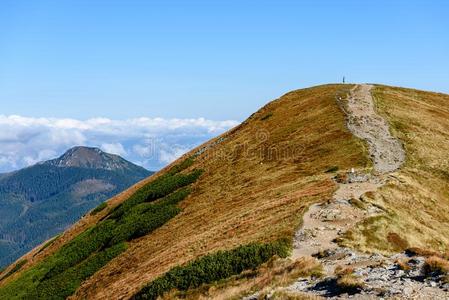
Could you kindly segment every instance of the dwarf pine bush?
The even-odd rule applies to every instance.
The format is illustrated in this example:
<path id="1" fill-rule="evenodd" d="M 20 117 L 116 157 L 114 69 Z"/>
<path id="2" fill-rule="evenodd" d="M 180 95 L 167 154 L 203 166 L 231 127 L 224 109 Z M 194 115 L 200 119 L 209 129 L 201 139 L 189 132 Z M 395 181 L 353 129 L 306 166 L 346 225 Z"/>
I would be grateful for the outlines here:
<path id="1" fill-rule="evenodd" d="M 0 299 L 64 299 L 69 296 L 79 287 L 81 283 L 126 249 L 126 242 L 150 233 L 163 225 L 182 210 L 176 205 L 188 196 L 191 190 L 188 186 L 195 182 L 202 174 L 202 170 L 194 170 L 186 174 L 179 173 L 193 164 L 193 158 L 170 169 L 166 174 L 145 185 L 93 227 L 80 234 L 42 262 L 27 271 L 20 277 L 0 292 Z M 103 205 L 99 205 L 98 211 L 104 209 Z"/>
<path id="2" fill-rule="evenodd" d="M 290 247 L 288 241 L 284 240 L 266 244 L 258 243 L 254 243 L 246 245 L 227 251 L 221 251 L 201 257 L 183 266 L 178 266 L 173 268 L 162 276 L 156 279 L 131 298 L 134 299 L 156 299 L 172 289 L 176 289 L 185 291 L 191 288 L 196 288 L 204 284 L 215 282 L 241 273 L 246 270 L 255 269 L 275 255 L 282 257 L 288 256 Z"/>
<path id="3" fill-rule="evenodd" d="M 103 210 L 107 207 L 107 203 L 105 202 L 102 203 L 97 206 L 97 207 L 92 210 L 90 214 L 92 215 L 92 216 L 97 214 Z"/>

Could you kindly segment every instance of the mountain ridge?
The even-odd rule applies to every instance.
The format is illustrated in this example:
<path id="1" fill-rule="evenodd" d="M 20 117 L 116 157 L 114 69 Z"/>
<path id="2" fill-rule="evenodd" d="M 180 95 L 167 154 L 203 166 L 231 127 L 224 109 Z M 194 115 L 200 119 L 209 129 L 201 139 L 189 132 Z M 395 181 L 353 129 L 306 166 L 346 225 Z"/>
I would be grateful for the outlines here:
<path id="1" fill-rule="evenodd" d="M 136 167 L 143 168 L 130 163 L 124 159 L 117 155 L 103 152 L 102 150 L 96 147 L 75 146 L 71 148 L 58 158 L 38 163 L 44 165 L 50 165 L 58 167 L 70 167 L 91 168 L 95 169 L 118 170 L 124 171 L 129 170 L 136 169 Z"/>
<path id="2" fill-rule="evenodd" d="M 19 271 L 0 282 L 0 295 L 13 295 L 16 290 L 23 295 L 63 279 L 75 284 L 72 290 L 58 290 L 73 299 L 136 299 L 144 295 L 161 296 L 153 290 L 165 284 L 163 292 L 169 290 L 178 279 L 188 286 L 177 286 L 165 296 L 175 298 L 240 298 L 258 290 L 258 296 L 270 298 L 287 282 L 304 283 L 322 273 L 322 267 L 306 259 L 274 258 L 270 262 L 260 261 L 238 277 L 217 277 L 212 263 L 204 265 L 204 261 L 222 258 L 219 254 L 229 258 L 243 249 L 264 249 L 283 239 L 291 242 L 309 208 L 324 207 L 330 203 L 339 183 L 349 179 L 352 173 L 371 172 L 373 168 L 368 144 L 347 130 L 347 117 L 338 105 L 339 96 L 346 101 L 355 85 L 339 85 L 314 87 L 290 92 L 264 106 L 239 126 L 191 151 L 153 176 L 142 181 L 108 201 L 103 209 L 95 215 L 87 215 L 46 248 L 38 247 L 23 257 L 24 263 L 11 266 L 6 273 L 18 266 Z M 395 255 L 407 250 L 419 266 L 424 266 L 427 252 L 444 261 L 443 251 L 449 248 L 446 233 L 449 229 L 449 205 L 447 165 L 443 154 L 449 153 L 449 116 L 446 107 L 449 96 L 375 84 L 370 92 L 376 111 L 388 122 L 392 136 L 400 140 L 406 153 L 404 165 L 387 176 L 388 182 L 382 187 L 341 203 L 360 213 L 368 213 L 373 206 L 379 214 L 365 219 L 339 235 L 333 243 L 370 254 Z M 151 191 L 162 182 L 171 182 L 173 176 L 187 176 L 195 170 L 203 170 L 202 175 L 191 185 L 191 193 L 180 201 L 177 214 L 155 230 L 125 241 L 126 249 L 121 248 L 111 259 L 104 260 L 84 278 L 73 280 L 70 268 L 54 275 L 46 271 L 55 257 L 61 257 L 67 247 L 81 246 L 82 233 L 99 230 L 124 214 L 128 208 L 131 214 L 153 204 L 149 202 L 128 202 Z M 320 287 L 329 288 L 324 284 L 352 288 L 357 292 L 372 293 L 357 284 L 365 278 L 349 269 L 334 277 L 330 277 Z M 181 274 L 191 274 L 192 270 L 200 271 L 202 281 L 190 285 Z M 412 265 L 412 274 L 396 272 L 392 275 L 412 281 L 417 267 Z M 439 286 L 440 282 L 429 272 L 425 280 Z M 354 252 L 342 252 L 351 264 Z M 397 270 L 403 262 L 393 262 L 389 268 Z M 371 268 L 379 268 L 382 262 L 373 259 Z M 315 254 L 327 260 L 327 252 Z M 339 215 L 333 210 L 328 218 Z M 33 283 L 29 278 L 43 278 Z M 155 205 L 166 200 L 157 198 Z"/>

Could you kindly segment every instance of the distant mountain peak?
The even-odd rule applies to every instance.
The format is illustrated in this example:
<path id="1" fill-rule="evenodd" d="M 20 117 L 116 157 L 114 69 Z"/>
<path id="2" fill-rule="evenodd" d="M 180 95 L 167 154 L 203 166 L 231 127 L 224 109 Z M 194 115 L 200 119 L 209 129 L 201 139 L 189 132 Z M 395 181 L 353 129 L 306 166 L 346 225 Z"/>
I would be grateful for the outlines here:
<path id="1" fill-rule="evenodd" d="M 58 158 L 41 163 L 45 165 L 50 165 L 58 167 L 75 167 L 95 169 L 116 170 L 126 170 L 137 167 L 136 166 L 117 155 L 107 153 L 96 147 L 91 147 L 77 146 L 70 149 Z"/>
<path id="2" fill-rule="evenodd" d="M 97 148 L 85 147 L 75 147 L 70 149 L 58 158 L 40 163 L 11 173 L 0 175 L 0 268 L 7 264 L 48 238 L 59 233 L 69 226 L 88 211 L 107 199 L 113 196 L 139 181 L 153 174 L 139 166 L 135 165 L 116 155 L 106 153 Z M 1 300 L 5 298 L 0 295 Z"/>

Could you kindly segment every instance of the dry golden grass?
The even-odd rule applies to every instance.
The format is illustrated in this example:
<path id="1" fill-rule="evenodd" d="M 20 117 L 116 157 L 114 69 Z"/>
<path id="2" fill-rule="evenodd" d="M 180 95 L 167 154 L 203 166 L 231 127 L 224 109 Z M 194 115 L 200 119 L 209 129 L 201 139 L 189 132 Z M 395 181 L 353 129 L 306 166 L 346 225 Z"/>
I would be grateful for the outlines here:
<path id="1" fill-rule="evenodd" d="M 306 293 L 296 293 L 285 291 L 277 291 L 272 294 L 270 299 L 277 300 L 314 300 L 325 299 L 323 298 L 318 296 L 305 294 Z M 260 299 L 267 299 L 263 297 L 266 296 L 262 294 L 259 298 Z"/>
<path id="2" fill-rule="evenodd" d="M 409 246 L 408 242 L 404 239 L 398 234 L 393 232 L 389 232 L 387 236 L 387 240 L 391 245 L 394 249 L 396 251 L 401 252 L 408 248 Z"/>
<path id="3" fill-rule="evenodd" d="M 423 272 L 425 275 L 436 274 L 442 274 L 440 275 L 448 274 L 449 276 L 449 261 L 444 259 L 437 256 L 432 256 L 427 258 L 423 266 Z"/>
<path id="4" fill-rule="evenodd" d="M 77 299 L 95 299 L 128 298 L 144 285 L 176 265 L 182 264 L 210 252 L 222 249 L 228 249 L 251 242 L 267 242 L 283 237 L 291 237 L 300 224 L 302 215 L 310 204 L 330 199 L 336 187 L 331 178 L 332 174 L 325 171 L 337 166 L 342 172 L 351 168 L 365 168 L 370 166 L 365 144 L 356 139 L 346 128 L 344 116 L 335 102 L 335 95 L 347 93 L 351 85 L 328 85 L 291 92 L 268 104 L 242 124 L 218 138 L 206 143 L 210 148 L 199 156 L 192 168 L 202 168 L 206 171 L 194 186 L 193 193 L 181 203 L 183 211 L 162 227 L 150 234 L 130 243 L 128 250 L 107 265 L 84 283 L 72 298 Z M 88 214 L 41 253 L 37 248 L 25 256 L 30 262 L 22 269 L 27 269 L 53 253 L 68 241 L 97 222 L 107 213 L 107 208 L 94 216 Z M 167 168 L 110 200 L 107 207 L 112 207 L 127 199 L 135 190 L 165 172 Z M 186 155 L 175 164 L 196 152 L 201 146 Z M 5 284 L 19 276 L 20 272 L 1 284 Z"/>
<path id="5" fill-rule="evenodd" d="M 336 284 L 339 289 L 344 292 L 354 292 L 358 290 L 363 288 L 364 284 L 364 283 L 360 278 L 355 275 L 354 274 L 354 269 L 351 267 L 347 267 L 337 266 L 335 270 L 335 275 L 337 276 L 336 280 Z"/>
<path id="6" fill-rule="evenodd" d="M 340 265 L 336 267 L 334 272 L 336 276 L 340 276 L 349 275 L 353 273 L 354 272 L 354 268 L 352 267 L 348 267 L 340 266 Z"/>
<path id="7" fill-rule="evenodd" d="M 424 249 L 417 247 L 411 247 L 406 249 L 406 253 L 411 256 L 421 256 L 425 257 L 436 256 L 445 259 L 449 260 L 449 251 L 441 252 L 436 251 L 428 249 Z"/>
<path id="8" fill-rule="evenodd" d="M 339 276 L 337 279 L 336 284 L 338 288 L 342 291 L 349 292 L 355 292 L 355 291 L 363 289 L 364 285 L 364 282 L 359 278 L 352 274 L 344 274 L 346 275 Z"/>
<path id="9" fill-rule="evenodd" d="M 411 267 L 408 263 L 408 260 L 396 260 L 395 262 L 399 269 L 404 270 L 402 271 L 407 271 L 411 269 Z"/>
<path id="10" fill-rule="evenodd" d="M 241 244 L 258 241 L 272 241 L 280 237 L 291 237 L 300 224 L 302 214 L 310 204 L 330 199 L 336 187 L 330 178 L 334 175 L 327 171 L 336 167 L 343 173 L 352 167 L 365 168 L 370 166 L 365 145 L 350 134 L 345 126 L 344 116 L 336 104 L 334 96 L 349 92 L 351 85 L 328 85 L 291 92 L 268 104 L 241 125 L 218 138 L 206 143 L 210 148 L 199 156 L 192 168 L 202 168 L 206 172 L 195 185 L 193 194 L 182 202 L 182 213 L 154 232 L 131 243 L 127 251 L 112 261 L 83 284 L 72 298 L 77 299 L 97 299 L 128 298 L 145 284 L 177 265 L 181 264 L 218 249 L 229 249 Z M 442 252 L 449 250 L 449 162 L 449 96 L 412 90 L 377 86 L 374 92 L 377 109 L 392 125 L 392 133 L 403 141 L 407 154 L 407 161 L 400 171 L 391 176 L 389 183 L 378 191 L 364 195 L 363 201 L 372 203 L 385 210 L 385 214 L 367 219 L 348 233 L 342 243 L 368 251 L 392 252 L 409 245 Z M 20 271 L 0 283 L 0 287 L 19 276 L 21 272 L 55 252 L 68 241 L 97 222 L 107 213 L 106 209 L 94 216 L 88 214 L 43 251 L 38 247 L 23 257 L 29 261 Z M 252 279 L 233 279 L 222 285 L 214 285 L 210 293 L 223 298 L 250 290 L 265 282 L 286 283 L 292 275 L 284 264 L 282 273 L 275 275 L 276 268 L 268 268 Z M 107 206 L 112 207 L 124 201 L 138 188 L 165 172 L 167 168 L 110 200 Z M 349 273 L 341 276 L 343 285 L 357 284 L 356 279 Z M 201 146 L 179 160 L 194 154 Z M 390 235 L 397 231 L 401 236 Z"/>
<path id="11" fill-rule="evenodd" d="M 204 254 L 221 249 L 229 249 L 241 244 L 257 241 L 272 241 L 280 237 L 292 237 L 301 220 L 302 213 L 312 203 L 329 199 L 337 186 L 330 179 L 332 175 L 324 172 L 332 166 L 338 166 L 340 170 L 347 170 L 352 167 L 363 168 L 370 164 L 364 145 L 352 136 L 345 127 L 344 115 L 335 103 L 334 95 L 340 91 L 347 92 L 351 86 L 329 85 L 291 92 L 264 107 L 241 125 L 224 135 L 225 140 L 200 155 L 193 167 L 206 170 L 196 185 L 193 194 L 181 203 L 182 213 L 151 234 L 133 242 L 125 253 L 112 261 L 82 285 L 74 297 L 94 299 L 127 298 L 147 283 L 176 265 L 184 263 Z M 260 120 L 270 112 L 271 117 Z"/>
<path id="12" fill-rule="evenodd" d="M 185 292 L 173 291 L 163 296 L 163 300 L 184 299 L 202 300 L 209 299 L 223 300 L 228 299 L 240 299 L 244 296 L 260 290 L 260 294 L 269 293 L 273 288 L 286 286 L 294 282 L 297 278 L 314 276 L 319 278 L 322 274 L 322 268 L 318 261 L 312 258 L 301 258 L 295 261 L 284 259 L 275 258 L 263 265 L 257 271 L 249 271 L 242 274 L 214 284 L 205 285 L 200 288 Z"/>
<path id="13" fill-rule="evenodd" d="M 389 121 L 393 135 L 397 137 L 403 142 L 407 156 L 406 161 L 402 168 L 390 177 L 388 184 L 376 192 L 366 195 L 364 199 L 384 209 L 385 214 L 367 219 L 346 235 L 343 245 L 355 247 L 365 251 L 389 253 L 400 250 L 406 243 L 412 246 L 439 251 L 447 251 L 449 247 L 449 169 L 449 96 L 441 94 L 406 89 L 381 86 L 376 86 L 374 93 L 376 105 L 379 113 Z M 390 232 L 400 232 L 400 239 L 407 242 L 398 244 L 387 240 Z"/>

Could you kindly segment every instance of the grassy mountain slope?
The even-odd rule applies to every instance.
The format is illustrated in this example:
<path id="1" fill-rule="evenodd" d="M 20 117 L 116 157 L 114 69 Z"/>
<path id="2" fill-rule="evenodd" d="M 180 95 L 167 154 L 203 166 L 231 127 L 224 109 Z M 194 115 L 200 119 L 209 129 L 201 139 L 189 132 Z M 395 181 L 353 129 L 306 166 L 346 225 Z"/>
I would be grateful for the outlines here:
<path id="1" fill-rule="evenodd" d="M 175 265 L 183 263 L 217 249 L 230 249 L 239 245 L 257 241 L 262 242 L 272 241 L 282 237 L 291 237 L 298 226 L 303 212 L 310 203 L 327 199 L 333 192 L 335 187 L 326 170 L 334 166 L 344 169 L 352 167 L 365 167 L 368 163 L 363 146 L 346 129 L 343 115 L 335 103 L 335 94 L 348 86 L 324 86 L 292 92 L 269 104 L 252 116 L 241 126 L 210 143 L 211 148 L 197 158 L 195 165 L 205 171 L 191 196 L 180 204 L 184 211 L 165 226 L 132 245 L 125 255 L 119 257 L 86 282 L 77 293 L 76 297 L 108 297 L 114 294 L 129 296 L 138 288 Z M 118 270 L 133 270 L 127 273 Z M 124 281 L 129 286 L 123 287 Z M 138 258 L 132 261 L 129 257 Z"/>
<path id="2" fill-rule="evenodd" d="M 99 224 L 119 205 L 170 173 L 173 167 L 183 163 L 188 158 L 194 156 L 196 160 L 183 171 L 183 175 L 201 169 L 203 173 L 191 187 L 191 194 L 178 204 L 179 213 L 160 227 L 148 234 L 127 241 L 125 250 L 84 279 L 71 298 L 76 299 L 104 299 L 129 298 L 158 277 L 174 273 L 181 274 L 183 269 L 172 268 L 196 260 L 185 267 L 201 265 L 204 255 L 213 253 L 205 259 L 230 255 L 238 246 L 253 243 L 268 243 L 284 238 L 290 239 L 300 224 L 302 215 L 311 203 L 325 201 L 330 198 L 336 188 L 332 178 L 336 173 L 345 172 L 352 168 L 371 168 L 366 147 L 347 130 L 344 116 L 334 99 L 349 92 L 351 85 L 326 85 L 291 92 L 268 104 L 236 128 L 190 152 L 168 167 L 108 201 L 108 206 L 94 215 L 89 214 L 53 242 L 35 249 L 25 256 L 17 264 L 21 266 L 15 273 L 0 281 L 0 299 L 13 287 L 19 289 L 26 284 L 26 274 L 38 265 L 55 257 L 83 232 Z M 362 200 L 373 202 L 386 211 L 384 215 L 366 220 L 348 233 L 342 243 L 370 251 L 392 252 L 398 250 L 399 244 L 387 236 L 395 232 L 411 245 L 441 250 L 447 249 L 449 242 L 445 233 L 449 231 L 448 163 L 445 154 L 449 153 L 449 114 L 447 108 L 449 96 L 406 89 L 376 86 L 375 99 L 378 111 L 391 123 L 393 134 L 403 141 L 407 156 L 405 166 L 392 176 L 388 184 L 377 191 L 364 196 Z M 212 254 L 218 250 L 231 250 L 223 254 Z M 2 274 L 11 272 L 12 266 Z"/>
<path id="3" fill-rule="evenodd" d="M 392 233 L 396 233 L 411 246 L 443 251 L 449 250 L 449 164 L 448 156 L 449 150 L 449 95 L 426 92 L 416 90 L 381 86 L 376 86 L 374 93 L 377 109 L 391 124 L 392 133 L 403 142 L 407 155 L 405 164 L 388 184 L 375 193 L 366 195 L 366 201 L 373 202 L 384 209 L 385 213 L 381 216 L 368 219 L 352 231 L 347 234 L 344 244 L 356 247 L 368 251 L 377 251 L 389 253 L 400 250 L 401 246 L 393 240 L 387 238 Z"/>
<path id="4" fill-rule="evenodd" d="M 330 197 L 335 189 L 331 173 L 325 172 L 336 166 L 343 171 L 353 167 L 368 167 L 369 163 L 364 145 L 352 136 L 345 127 L 344 116 L 336 104 L 334 96 L 347 92 L 351 86 L 337 85 L 328 85 L 291 92 L 272 102 L 253 115 L 240 126 L 192 151 L 175 164 L 194 154 L 198 154 L 193 165 L 187 171 L 200 168 L 205 172 L 193 187 L 192 194 L 180 204 L 181 213 L 150 234 L 129 242 L 128 249 L 83 283 L 76 293 L 74 298 L 130 297 L 150 281 L 173 267 L 219 249 L 232 249 L 240 245 L 255 242 L 270 242 L 283 237 L 291 238 L 300 223 L 301 215 L 310 203 L 322 201 Z M 26 269 L 50 255 L 75 236 L 91 226 L 107 213 L 108 209 L 127 199 L 136 190 L 167 172 L 168 168 L 109 201 L 109 207 L 97 215 L 84 218 L 55 242 L 33 258 L 31 253 L 27 256 L 29 260 L 22 270 Z M 0 283 L 6 285 L 20 277 L 20 271 Z"/>
<path id="5" fill-rule="evenodd" d="M 179 173 L 191 164 L 192 160 L 186 160 L 186 163 L 182 163 L 140 190 L 108 214 L 108 218 L 102 220 L 67 243 L 52 255 L 24 271 L 19 280 L 12 282 L 0 291 L 0 297 L 10 299 L 64 299 L 72 294 L 86 278 L 92 275 L 112 259 L 127 249 L 127 243 L 153 231 L 178 214 L 181 209 L 176 205 L 190 194 L 191 190 L 188 186 L 197 180 L 202 175 L 202 170 L 195 170 L 186 174 Z M 17 272 L 26 260 L 24 258 L 2 277 L 3 280 Z M 89 214 L 94 215 L 105 209 L 107 205 L 101 205 Z M 39 252 L 47 246 L 44 245 Z"/>

